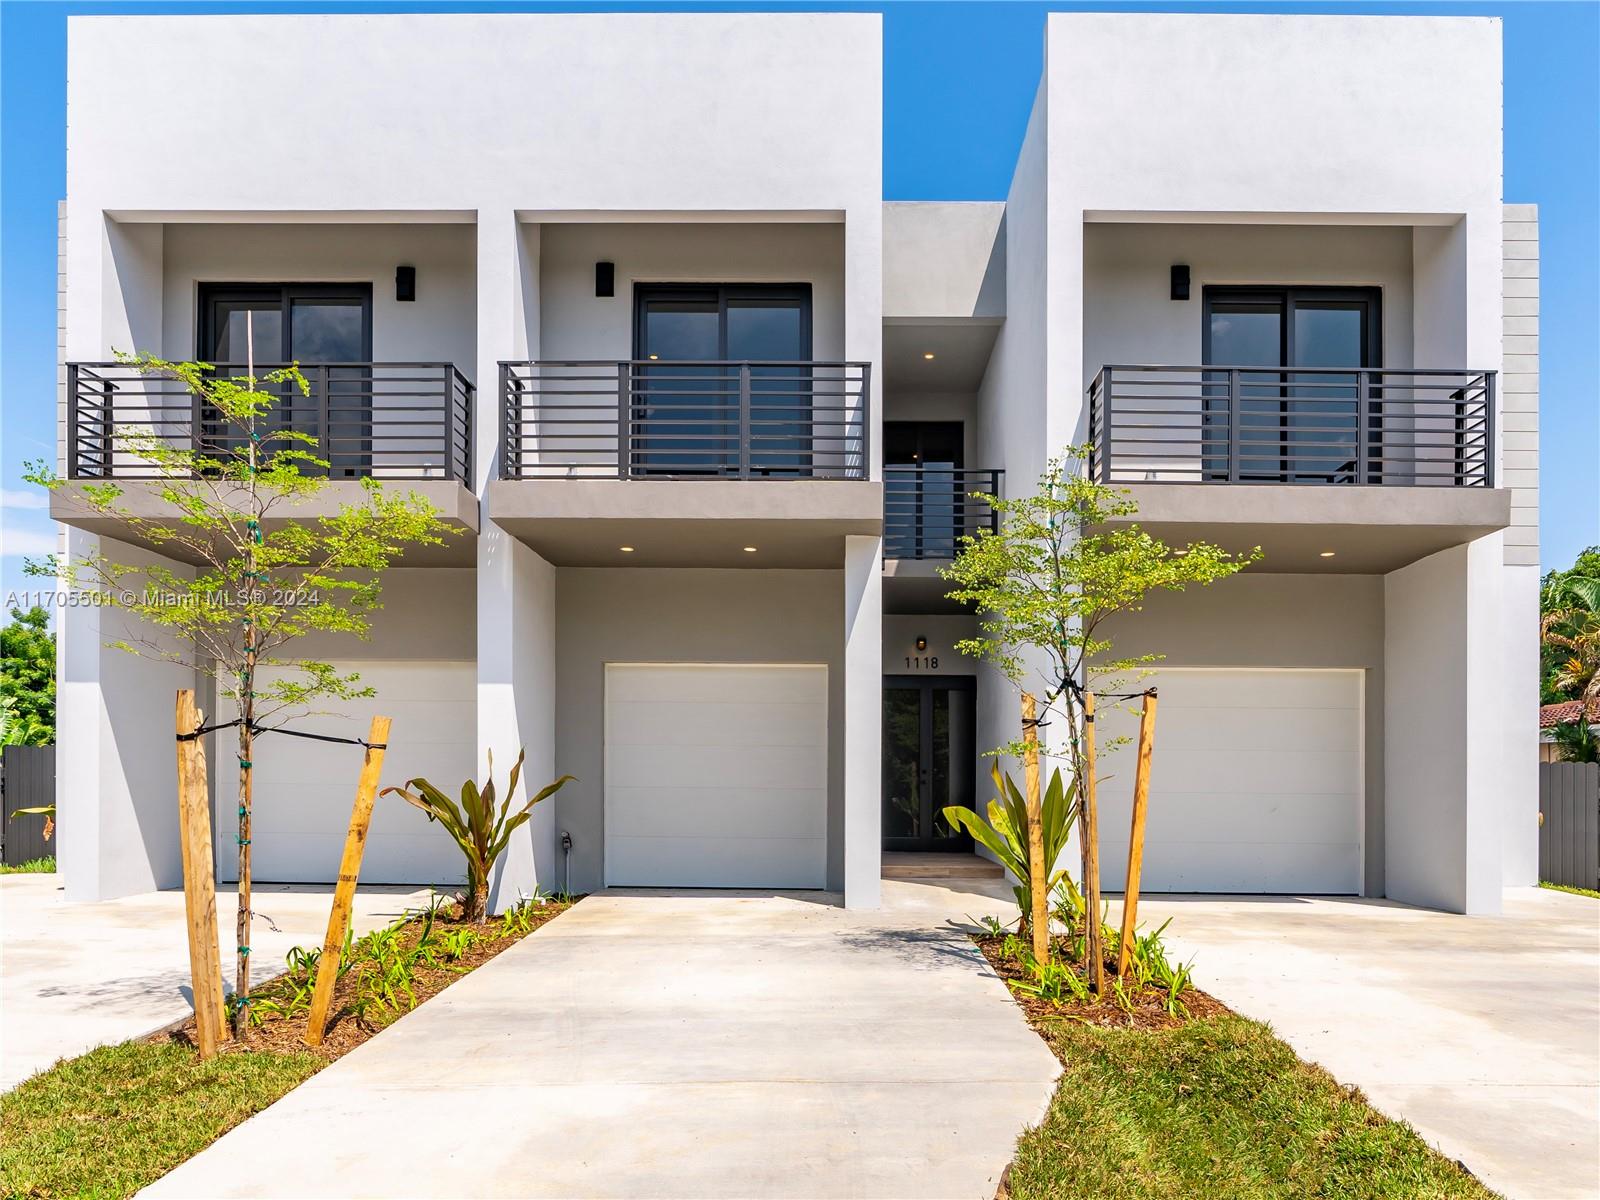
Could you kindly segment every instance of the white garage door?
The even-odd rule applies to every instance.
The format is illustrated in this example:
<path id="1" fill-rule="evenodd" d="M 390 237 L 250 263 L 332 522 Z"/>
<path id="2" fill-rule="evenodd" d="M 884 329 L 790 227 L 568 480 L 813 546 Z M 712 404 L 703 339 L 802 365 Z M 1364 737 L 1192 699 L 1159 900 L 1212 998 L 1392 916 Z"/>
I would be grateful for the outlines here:
<path id="1" fill-rule="evenodd" d="M 1355 671 L 1167 669 L 1153 677 L 1159 697 L 1141 887 L 1142 891 L 1354 894 L 1361 885 L 1362 723 L 1361 673 Z M 1102 885 L 1120 891 L 1126 879 L 1135 743 L 1131 741 L 1103 759 L 1101 796 Z M 1103 712 L 1102 737 L 1137 737 L 1138 714 Z"/>
<path id="2" fill-rule="evenodd" d="M 343 662 L 334 664 L 341 671 L 356 671 L 378 694 L 370 699 L 327 703 L 339 716 L 311 716 L 291 722 L 291 728 L 343 737 L 366 737 L 372 714 L 390 715 L 393 724 L 382 772 L 381 786 L 397 786 L 420 775 L 455 797 L 463 780 L 473 774 L 476 748 L 475 670 L 472 664 L 455 662 Z M 362 748 L 266 734 L 257 741 L 253 835 L 254 875 L 262 881 L 330 882 L 336 879 L 363 755 Z M 396 796 L 378 797 L 360 874 L 363 883 L 462 883 L 464 874 L 460 852 L 441 827 Z M 224 784 L 218 791 L 218 858 L 229 879 L 237 872 L 231 793 Z M 510 764 L 497 764 L 502 788 Z M 231 766 L 231 744 L 222 762 Z M 270 681 L 272 669 L 260 673 Z"/>
<path id="3" fill-rule="evenodd" d="M 826 880 L 827 749 L 827 667 L 800 665 L 608 665 L 606 670 L 605 842 L 607 884 L 625 886 L 823 888 Z"/>

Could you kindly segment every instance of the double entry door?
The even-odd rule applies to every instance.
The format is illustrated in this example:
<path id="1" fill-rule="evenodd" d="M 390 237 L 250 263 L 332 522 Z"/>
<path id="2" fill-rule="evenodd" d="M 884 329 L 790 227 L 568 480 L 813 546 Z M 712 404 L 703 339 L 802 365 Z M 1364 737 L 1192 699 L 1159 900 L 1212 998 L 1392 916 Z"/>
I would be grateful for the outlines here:
<path id="1" fill-rule="evenodd" d="M 972 839 L 943 816 L 943 809 L 950 804 L 974 808 L 976 771 L 975 678 L 970 676 L 912 676 L 886 676 L 883 683 L 883 847 L 890 850 L 970 851 Z"/>
<path id="2" fill-rule="evenodd" d="M 308 397 L 291 385 L 282 385 L 264 425 L 307 433 L 319 439 L 309 452 L 330 462 L 330 474 L 338 478 L 368 474 L 371 466 L 373 401 L 371 284 L 212 284 L 202 285 L 198 356 L 231 375 L 244 375 L 246 362 L 254 361 L 258 377 L 266 367 L 297 362 L 312 389 Z M 227 445 L 243 435 L 215 420 L 203 423 L 205 443 Z"/>

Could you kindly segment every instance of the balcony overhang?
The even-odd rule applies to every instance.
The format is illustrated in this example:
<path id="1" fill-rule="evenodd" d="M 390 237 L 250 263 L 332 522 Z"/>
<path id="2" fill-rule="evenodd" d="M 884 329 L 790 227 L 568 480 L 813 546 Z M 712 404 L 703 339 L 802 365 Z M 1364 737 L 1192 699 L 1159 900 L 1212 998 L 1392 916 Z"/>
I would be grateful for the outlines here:
<path id="1" fill-rule="evenodd" d="M 1206 540 L 1236 553 L 1260 545 L 1265 556 L 1252 572 L 1383 574 L 1450 547 L 1461 545 L 1510 525 L 1510 491 L 1503 489 L 1414 486 L 1316 486 L 1297 484 L 1219 484 L 1147 483 L 1121 487 L 1138 505 L 1137 513 L 1112 525 L 1137 524 L 1170 544 Z"/>
<path id="2" fill-rule="evenodd" d="M 50 494 L 50 517 L 60 523 L 101 536 L 139 545 L 163 555 L 198 566 L 201 561 L 197 556 L 177 554 L 171 544 L 157 545 L 137 533 L 135 521 L 176 521 L 178 511 L 160 495 L 161 482 L 153 480 L 116 480 L 123 493 L 116 503 L 118 512 L 99 511 L 84 498 L 79 480 L 65 483 Z M 456 480 L 394 480 L 383 485 L 389 494 L 414 492 L 432 504 L 445 525 L 455 531 L 441 546 L 414 547 L 404 553 L 397 566 L 473 566 L 476 561 L 475 539 L 480 524 L 477 498 Z M 263 521 L 268 533 L 295 521 L 307 521 L 337 515 L 342 508 L 361 503 L 365 493 L 359 480 L 331 480 L 297 504 L 278 507 Z"/>
<path id="3" fill-rule="evenodd" d="M 488 485 L 488 518 L 557 566 L 701 567 L 838 569 L 844 564 L 844 536 L 881 534 L 883 523 L 883 488 L 879 482 L 840 480 L 643 480 L 499 480 Z"/>

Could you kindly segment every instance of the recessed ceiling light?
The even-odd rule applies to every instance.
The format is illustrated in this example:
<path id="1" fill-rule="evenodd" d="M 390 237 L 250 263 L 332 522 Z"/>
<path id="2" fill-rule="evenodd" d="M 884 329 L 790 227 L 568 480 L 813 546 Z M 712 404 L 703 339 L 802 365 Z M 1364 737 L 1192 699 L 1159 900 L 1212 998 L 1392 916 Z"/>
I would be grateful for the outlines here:
<path id="1" fill-rule="evenodd" d="M 635 547 L 628 545 L 619 546 L 619 550 L 624 553 L 631 553 L 635 551 Z"/>
<path id="2" fill-rule="evenodd" d="M 1323 558 L 1329 558 L 1334 557 L 1336 552 L 1331 550 L 1327 550 L 1320 552 L 1319 556 Z"/>
<path id="3" fill-rule="evenodd" d="M 1190 552 L 1185 548 L 1174 549 L 1174 556 L 1185 556 Z"/>
<path id="4" fill-rule="evenodd" d="M 747 553 L 753 553 L 757 552 L 757 547 L 753 546 L 744 546 L 743 551 Z"/>
<path id="5" fill-rule="evenodd" d="M 924 352 L 923 357 L 926 360 L 932 360 L 935 358 L 935 354 L 932 352 Z"/>

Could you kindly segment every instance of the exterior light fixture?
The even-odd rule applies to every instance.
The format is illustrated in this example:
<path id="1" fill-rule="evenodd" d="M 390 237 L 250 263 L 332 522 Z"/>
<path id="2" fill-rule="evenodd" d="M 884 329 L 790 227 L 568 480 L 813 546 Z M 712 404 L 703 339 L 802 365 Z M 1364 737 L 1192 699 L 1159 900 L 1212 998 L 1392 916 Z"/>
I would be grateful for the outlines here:
<path id="1" fill-rule="evenodd" d="M 757 547 L 753 546 L 744 546 L 742 550 L 746 553 L 753 553 L 757 552 Z"/>
<path id="2" fill-rule="evenodd" d="M 623 553 L 633 553 L 636 549 L 632 546 L 628 545 L 619 546 L 619 550 Z"/>
<path id="3" fill-rule="evenodd" d="M 926 651 L 927 647 L 927 640 L 925 636 L 918 636 L 915 642 L 915 646 L 918 652 Z"/>
<path id="4" fill-rule="evenodd" d="M 657 360 L 660 355 L 652 353 L 647 356 L 651 360 Z"/>
<path id="5" fill-rule="evenodd" d="M 1327 550 L 1320 552 L 1319 557 L 1326 558 L 1331 558 L 1335 556 L 1335 551 L 1330 550 Z"/>
<path id="6" fill-rule="evenodd" d="M 935 357 L 935 354 L 932 352 L 924 352 L 923 356 L 924 360 L 932 361 Z"/>
<path id="7" fill-rule="evenodd" d="M 1170 269 L 1170 299 L 1174 301 L 1187 301 L 1190 297 L 1190 267 L 1185 264 L 1173 264 Z"/>
<path id="8" fill-rule="evenodd" d="M 613 262 L 605 261 L 596 261 L 595 266 L 595 294 L 597 298 L 612 298 L 615 294 L 615 267 Z"/>
<path id="9" fill-rule="evenodd" d="M 396 267 L 396 302 L 414 302 L 416 298 L 416 267 L 409 265 L 401 265 Z"/>

